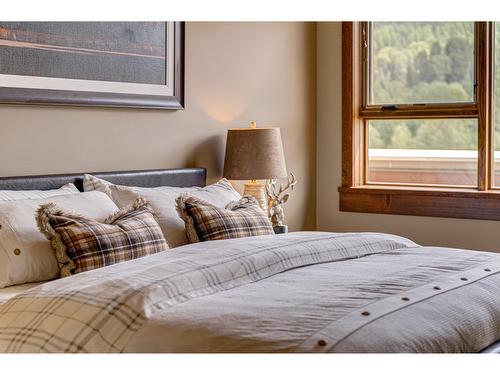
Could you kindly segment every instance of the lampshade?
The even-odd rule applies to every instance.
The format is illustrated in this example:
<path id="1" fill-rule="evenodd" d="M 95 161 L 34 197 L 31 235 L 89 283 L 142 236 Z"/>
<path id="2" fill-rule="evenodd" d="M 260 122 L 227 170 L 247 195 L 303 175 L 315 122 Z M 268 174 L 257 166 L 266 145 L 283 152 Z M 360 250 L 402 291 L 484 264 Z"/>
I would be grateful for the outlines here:
<path id="1" fill-rule="evenodd" d="M 228 129 L 227 136 L 224 169 L 223 176 L 231 180 L 274 179 L 287 177 L 287 173 L 280 132 L 280 128 L 270 127 L 266 128 L 246 128 Z"/>

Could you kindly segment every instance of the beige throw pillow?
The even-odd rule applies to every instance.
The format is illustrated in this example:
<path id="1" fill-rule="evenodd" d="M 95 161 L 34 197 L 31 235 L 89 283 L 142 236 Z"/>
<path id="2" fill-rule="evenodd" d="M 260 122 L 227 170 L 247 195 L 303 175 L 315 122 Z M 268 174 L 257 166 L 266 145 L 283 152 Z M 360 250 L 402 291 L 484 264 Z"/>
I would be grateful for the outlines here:
<path id="1" fill-rule="evenodd" d="M 12 201 L 28 199 L 39 199 L 46 198 L 54 196 L 70 194 L 75 193 L 80 193 L 79 191 L 73 183 L 69 183 L 64 185 L 60 189 L 46 190 L 0 190 L 0 201 Z"/>
<path id="2" fill-rule="evenodd" d="M 115 185 L 91 175 L 84 175 L 84 191 L 96 190 L 101 191 L 109 195 L 114 202 L 121 208 L 128 206 L 139 197 L 144 197 L 152 206 L 158 216 L 160 226 L 167 241 L 171 247 L 180 246 L 189 243 L 186 234 L 184 222 L 177 213 L 175 200 L 181 193 L 186 193 L 201 199 L 222 208 L 232 201 L 239 200 L 241 196 L 226 179 L 222 179 L 216 183 L 205 187 L 185 187 L 187 188 L 165 186 L 152 188 L 134 187 Z"/>
<path id="3" fill-rule="evenodd" d="M 65 209 L 80 212 L 90 218 L 103 220 L 119 209 L 106 194 L 99 192 L 82 193 L 56 196 L 50 198 L 21 200 L 10 202 L 0 202 L 0 288 L 11 285 L 48 280 L 55 278 L 59 275 L 59 267 L 53 250 L 50 243 L 38 229 L 34 214 L 41 205 L 52 202 Z"/>

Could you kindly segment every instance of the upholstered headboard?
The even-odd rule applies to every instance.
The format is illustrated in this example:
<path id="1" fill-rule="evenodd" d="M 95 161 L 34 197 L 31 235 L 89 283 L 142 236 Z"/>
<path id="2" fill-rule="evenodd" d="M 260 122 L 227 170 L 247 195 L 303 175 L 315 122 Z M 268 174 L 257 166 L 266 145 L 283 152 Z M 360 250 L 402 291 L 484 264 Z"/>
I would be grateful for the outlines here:
<path id="1" fill-rule="evenodd" d="M 148 170 L 105 172 L 90 172 L 88 173 L 116 184 L 132 186 L 150 187 L 163 186 L 190 187 L 188 186 L 205 186 L 206 182 L 206 170 L 203 168 L 178 168 L 174 169 L 164 169 Z M 83 173 L 77 173 L 73 174 L 62 174 L 10 177 L 0 177 L 0 190 L 45 190 L 56 189 L 67 183 L 73 182 L 81 192 L 83 189 Z"/>

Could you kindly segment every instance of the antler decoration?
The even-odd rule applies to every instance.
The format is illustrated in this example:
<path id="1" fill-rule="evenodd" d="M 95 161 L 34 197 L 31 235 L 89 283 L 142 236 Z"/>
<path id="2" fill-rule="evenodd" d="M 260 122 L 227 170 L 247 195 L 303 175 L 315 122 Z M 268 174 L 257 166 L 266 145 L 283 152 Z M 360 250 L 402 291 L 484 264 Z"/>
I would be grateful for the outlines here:
<path id="1" fill-rule="evenodd" d="M 268 197 L 269 213 L 273 226 L 283 226 L 284 214 L 282 205 L 288 201 L 290 193 L 284 194 L 288 190 L 292 191 L 297 182 L 296 176 L 292 173 L 290 173 L 290 177 L 287 179 L 287 183 L 284 185 L 280 184 L 278 188 L 278 180 L 274 179 L 268 180 L 265 187 Z"/>

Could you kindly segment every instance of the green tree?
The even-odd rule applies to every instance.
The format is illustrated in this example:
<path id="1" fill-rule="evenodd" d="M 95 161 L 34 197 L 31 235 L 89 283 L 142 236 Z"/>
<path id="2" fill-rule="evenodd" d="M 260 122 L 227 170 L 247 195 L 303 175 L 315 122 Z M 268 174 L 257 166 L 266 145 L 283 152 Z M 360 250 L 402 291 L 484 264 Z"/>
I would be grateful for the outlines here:
<path id="1" fill-rule="evenodd" d="M 422 149 L 458 150 L 472 150 L 477 149 L 477 132 L 474 122 L 465 120 L 447 120 L 446 125 L 438 120 L 425 120 L 419 127 L 416 134 L 415 144 L 417 148 Z"/>
<path id="2" fill-rule="evenodd" d="M 437 42 L 432 43 L 431 50 L 431 56 L 438 56 L 442 54 L 442 49 L 440 43 L 436 41 Z"/>
<path id="3" fill-rule="evenodd" d="M 391 136 L 390 143 L 388 147 L 392 149 L 408 149 L 415 148 L 415 140 L 412 136 L 411 132 L 407 125 L 402 123 L 400 123 L 395 125 Z"/>
<path id="4" fill-rule="evenodd" d="M 377 127 L 372 125 L 370 126 L 369 127 L 369 148 L 386 148 L 386 145 L 380 134 Z"/>
<path id="5" fill-rule="evenodd" d="M 468 42 L 464 39 L 459 37 L 451 37 L 447 42 L 445 50 L 446 50 L 446 54 L 450 60 L 450 71 L 447 76 L 446 80 L 448 83 L 455 82 L 459 82 L 465 79 L 468 69 L 469 64 L 470 66 L 471 56 L 466 52 L 470 50 L 470 46 Z"/>

